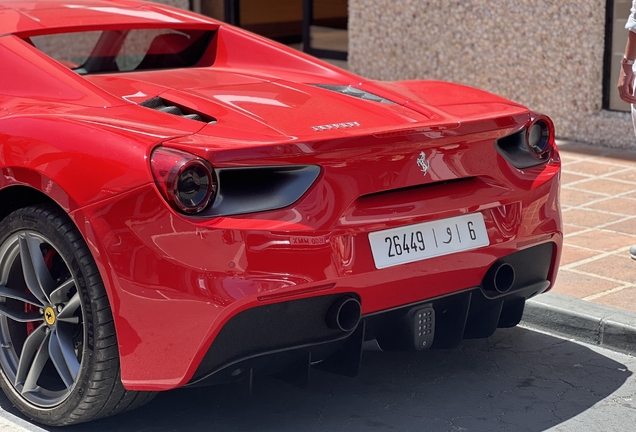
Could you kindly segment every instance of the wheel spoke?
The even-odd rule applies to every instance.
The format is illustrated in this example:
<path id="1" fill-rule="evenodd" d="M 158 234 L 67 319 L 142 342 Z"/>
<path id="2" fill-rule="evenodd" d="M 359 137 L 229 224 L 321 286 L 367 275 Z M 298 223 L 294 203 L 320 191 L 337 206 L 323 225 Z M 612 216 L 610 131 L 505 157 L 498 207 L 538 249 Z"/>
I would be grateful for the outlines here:
<path id="1" fill-rule="evenodd" d="M 38 385 L 37 382 L 41 374 L 46 363 L 50 357 L 48 348 L 49 344 L 49 340 L 51 337 L 51 332 L 47 332 L 45 336 L 36 352 L 32 362 L 27 372 L 22 391 L 23 394 L 36 389 Z"/>
<path id="2" fill-rule="evenodd" d="M 59 313 L 57 319 L 65 321 L 69 318 L 77 318 L 72 316 L 80 305 L 80 298 L 79 293 L 75 293 L 64 307 L 60 313 Z"/>
<path id="3" fill-rule="evenodd" d="M 20 255 L 25 281 L 28 288 L 35 297 L 39 299 L 42 304 L 50 303 L 48 295 L 55 287 L 55 283 L 50 274 L 40 250 L 40 242 L 35 238 L 28 234 L 20 235 L 19 237 Z"/>
<path id="4" fill-rule="evenodd" d="M 46 325 L 43 324 L 33 331 L 26 339 L 23 345 L 22 352 L 20 353 L 18 366 L 17 368 L 15 381 L 14 385 L 17 386 L 25 381 L 25 380 L 33 359 L 38 349 L 42 344 L 46 336 Z"/>
<path id="5" fill-rule="evenodd" d="M 66 387 L 69 388 L 73 385 L 79 371 L 79 363 L 75 355 L 71 339 L 67 333 L 59 327 L 53 330 L 52 334 L 49 340 L 49 352 L 52 362 Z"/>
<path id="6" fill-rule="evenodd" d="M 13 309 L 9 307 L 5 304 L 0 303 L 0 314 L 5 316 L 15 321 L 20 322 L 31 322 L 40 321 L 44 319 L 38 312 L 26 312 L 18 310 Z"/>
<path id="7" fill-rule="evenodd" d="M 68 301 L 67 295 L 69 290 L 75 286 L 75 281 L 73 277 L 71 277 L 63 283 L 57 288 L 51 292 L 50 297 L 52 304 L 57 304 L 64 303 Z"/>
<path id="8" fill-rule="evenodd" d="M 57 328 L 57 335 L 60 347 L 69 370 L 74 380 L 75 380 L 80 368 L 80 363 L 76 354 L 74 344 L 72 338 L 76 328 L 73 325 L 58 323 Z"/>
<path id="9" fill-rule="evenodd" d="M 42 303 L 34 296 L 29 292 L 12 289 L 0 284 L 0 296 L 7 297 L 13 299 L 19 300 L 36 306 L 41 307 Z"/>

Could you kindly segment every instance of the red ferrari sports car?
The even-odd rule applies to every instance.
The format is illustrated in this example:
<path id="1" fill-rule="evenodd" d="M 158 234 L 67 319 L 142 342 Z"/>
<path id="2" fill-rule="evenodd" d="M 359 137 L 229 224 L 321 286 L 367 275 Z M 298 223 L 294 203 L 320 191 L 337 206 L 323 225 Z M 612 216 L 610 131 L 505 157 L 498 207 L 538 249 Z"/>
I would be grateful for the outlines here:
<path id="1" fill-rule="evenodd" d="M 311 367 L 351 376 L 357 374 L 365 341 L 375 341 L 384 351 L 455 347 L 463 338 L 483 338 L 520 322 L 526 299 L 550 289 L 555 280 L 563 238 L 559 204 L 560 163 L 551 120 L 516 103 L 470 87 L 433 81 L 375 82 L 360 77 L 253 34 L 183 10 L 130 0 L 0 0 L 0 382 L 9 399 L 28 417 L 50 425 L 65 425 L 95 419 L 138 407 L 162 390 L 251 379 L 264 372 L 305 385 Z"/>

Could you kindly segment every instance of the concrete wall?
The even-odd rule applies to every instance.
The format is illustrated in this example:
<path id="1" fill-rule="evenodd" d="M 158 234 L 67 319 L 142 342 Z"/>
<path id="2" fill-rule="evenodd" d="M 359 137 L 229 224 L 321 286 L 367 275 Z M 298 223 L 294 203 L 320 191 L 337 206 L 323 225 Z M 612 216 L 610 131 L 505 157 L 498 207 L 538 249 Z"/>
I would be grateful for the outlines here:
<path id="1" fill-rule="evenodd" d="M 615 147 L 636 147 L 636 143 L 629 113 L 602 111 L 602 80 L 606 0 L 442 0 L 349 0 L 349 64 L 352 71 L 372 79 L 389 80 L 416 79 L 439 79 L 471 85 L 502 95 L 548 115 L 555 121 L 558 137 Z"/>

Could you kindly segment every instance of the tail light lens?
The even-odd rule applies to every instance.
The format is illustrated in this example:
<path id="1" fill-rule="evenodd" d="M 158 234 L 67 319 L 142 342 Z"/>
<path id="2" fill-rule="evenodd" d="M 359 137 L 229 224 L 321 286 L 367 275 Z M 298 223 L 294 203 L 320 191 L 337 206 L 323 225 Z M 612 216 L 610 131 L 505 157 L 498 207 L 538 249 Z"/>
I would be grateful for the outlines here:
<path id="1" fill-rule="evenodd" d="M 206 209 L 213 200 L 217 189 L 217 181 L 214 171 L 208 162 L 197 156 L 183 151 L 161 147 L 153 152 L 151 158 L 151 170 L 158 189 L 169 204 L 178 211 L 188 214 L 196 214 Z"/>
<path id="2" fill-rule="evenodd" d="M 549 157 L 551 133 L 549 125 L 545 119 L 539 118 L 526 129 L 526 143 L 532 153 L 536 155 L 540 159 L 545 159 Z"/>
<path id="3" fill-rule="evenodd" d="M 522 169 L 540 165 L 548 162 L 555 157 L 558 157 L 554 140 L 554 127 L 552 122 L 548 117 L 541 115 L 534 115 L 526 128 L 518 132 L 499 139 L 495 143 L 495 147 L 500 154 L 509 162 L 517 168 Z"/>

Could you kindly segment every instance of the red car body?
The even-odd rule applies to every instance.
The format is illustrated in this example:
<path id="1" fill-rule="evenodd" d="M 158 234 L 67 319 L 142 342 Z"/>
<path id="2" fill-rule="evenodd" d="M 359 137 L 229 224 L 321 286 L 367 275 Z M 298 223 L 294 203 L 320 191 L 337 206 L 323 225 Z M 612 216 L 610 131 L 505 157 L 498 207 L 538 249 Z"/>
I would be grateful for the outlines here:
<path id="1" fill-rule="evenodd" d="M 559 204 L 560 163 L 550 120 L 503 98 L 467 86 L 431 81 L 380 82 L 368 80 L 232 26 L 167 6 L 122 0 L 53 1 L 0 1 L 0 182 L 1 218 L 22 205 L 48 197 L 70 216 L 89 246 L 108 294 L 118 339 L 123 385 L 132 390 L 168 390 L 221 374 L 241 375 L 241 366 L 277 353 L 338 341 L 341 345 L 354 332 L 326 333 L 314 330 L 313 300 L 318 311 L 342 295 L 359 301 L 366 339 L 379 337 L 382 325 L 377 317 L 423 304 L 435 309 L 435 346 L 452 346 L 464 337 L 486 337 L 496 328 L 517 324 L 526 299 L 550 288 L 555 282 L 563 238 Z M 297 199 L 283 207 L 206 216 L 182 214 L 169 205 L 156 184 L 149 161 L 157 147 L 177 149 L 206 160 L 219 174 L 261 167 L 319 167 L 317 176 Z M 81 75 L 39 51 L 28 40 L 41 34 L 133 29 L 196 29 L 214 34 L 201 62 L 193 67 Z M 488 246 L 377 269 L 370 245 L 369 233 L 470 214 L 482 214 L 489 241 Z M 517 168 L 497 143 L 514 135 L 523 141 L 529 128 L 539 120 L 548 130 L 549 156 L 529 166 Z M 216 119 L 212 122 L 198 122 L 138 105 L 156 96 Z M 487 274 L 498 261 L 512 265 L 514 282 L 504 294 L 488 290 Z M 367 92 L 381 101 L 353 97 L 323 86 L 347 86 Z M 242 180 L 259 188 L 259 173 L 251 171 Z M 445 312 L 455 311 L 458 318 L 444 322 Z"/>

